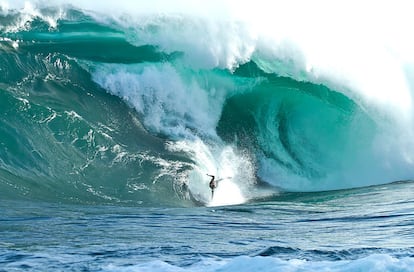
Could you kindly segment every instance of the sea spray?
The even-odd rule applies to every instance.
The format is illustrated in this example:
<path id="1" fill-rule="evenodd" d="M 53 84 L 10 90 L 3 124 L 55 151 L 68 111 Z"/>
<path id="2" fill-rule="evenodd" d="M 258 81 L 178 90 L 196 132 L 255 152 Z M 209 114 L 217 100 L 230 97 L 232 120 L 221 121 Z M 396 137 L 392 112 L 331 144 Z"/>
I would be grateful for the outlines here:
<path id="1" fill-rule="evenodd" d="M 187 172 L 188 178 L 188 188 L 191 192 L 193 198 L 199 202 L 206 204 L 210 206 L 238 204 L 243 203 L 255 196 L 250 193 L 256 184 L 255 173 L 255 167 L 252 162 L 247 153 L 240 153 L 231 146 L 208 145 L 199 139 L 192 141 L 188 141 L 169 142 L 168 149 L 177 152 L 185 152 L 194 162 L 194 168 Z M 211 178 L 206 174 L 214 175 L 217 183 L 217 187 L 212 193 L 208 185 Z"/>

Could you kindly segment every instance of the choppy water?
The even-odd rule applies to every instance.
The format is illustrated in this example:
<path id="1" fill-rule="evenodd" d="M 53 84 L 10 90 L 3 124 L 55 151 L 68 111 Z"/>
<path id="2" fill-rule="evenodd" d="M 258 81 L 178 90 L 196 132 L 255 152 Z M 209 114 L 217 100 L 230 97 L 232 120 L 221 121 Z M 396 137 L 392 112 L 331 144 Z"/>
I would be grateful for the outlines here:
<path id="1" fill-rule="evenodd" d="M 39 202 L 11 201 L 1 201 L 1 211 L 0 262 L 2 271 L 214 271 L 249 271 L 258 269 L 265 271 L 353 271 L 414 271 L 414 235 L 412 231 L 414 223 L 412 192 L 414 184 L 409 182 L 367 188 L 319 193 L 298 193 L 284 194 L 264 202 L 232 206 L 209 208 L 145 208 L 114 206 L 63 205 Z"/>

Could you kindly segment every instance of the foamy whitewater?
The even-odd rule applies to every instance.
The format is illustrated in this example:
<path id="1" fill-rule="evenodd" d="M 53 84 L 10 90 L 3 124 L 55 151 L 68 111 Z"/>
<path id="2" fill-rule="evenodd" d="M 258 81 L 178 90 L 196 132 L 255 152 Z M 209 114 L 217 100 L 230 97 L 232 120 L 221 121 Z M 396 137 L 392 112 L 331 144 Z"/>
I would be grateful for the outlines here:
<path id="1" fill-rule="evenodd" d="M 414 49 L 411 28 L 414 22 L 410 3 L 404 1 L 375 3 L 314 1 L 135 1 L 0 1 L 0 201 L 5 214 L 0 242 L 0 261 L 8 270 L 36 270 L 45 262 L 49 270 L 61 270 L 128 271 L 203 271 L 266 270 L 319 271 L 324 267 L 333 270 L 411 271 L 413 236 L 404 230 L 412 224 L 410 194 L 398 201 L 400 193 L 410 189 L 414 173 Z M 61 217 L 73 227 L 67 229 L 71 241 L 89 230 L 80 227 L 74 207 L 79 207 L 87 223 L 102 218 L 102 224 L 94 224 L 96 229 L 108 227 L 118 231 L 112 240 L 96 234 L 89 245 L 82 240 L 80 253 L 74 253 L 75 242 L 68 242 L 65 235 L 50 242 L 46 234 L 58 232 Z M 38 224 L 38 217 L 51 222 L 50 230 L 40 228 L 41 234 L 18 232 L 25 219 L 31 227 Z M 114 213 L 133 217 L 120 230 L 111 217 Z M 176 237 L 174 233 L 185 237 L 168 245 L 173 253 L 153 252 L 154 248 L 163 248 L 166 241 Z M 341 244 L 351 236 L 351 224 L 361 227 L 360 238 L 349 244 Z M 128 231 L 140 228 L 158 235 L 147 240 Z M 119 254 L 116 260 L 101 251 L 111 244 Z M 315 237 L 296 241 L 296 236 L 305 237 L 306 229 L 315 227 Z M 219 239 L 222 243 L 202 251 L 199 245 Z M 53 245 L 61 245 L 57 261 L 47 248 Z M 129 252 L 125 229 L 138 245 Z M 209 187 L 210 178 L 207 174 L 215 175 L 218 185 L 213 193 Z M 390 224 L 381 236 L 375 236 L 382 224 L 378 217 Z M 211 228 L 234 234 L 228 235 L 197 231 Z M 85 257 L 78 266 L 66 254 Z M 162 213 L 166 222 L 148 227 Z M 248 228 L 246 236 L 239 241 L 235 232 L 245 232 Z M 313 222 L 318 211 L 327 216 Z M 171 236 L 164 236 L 167 226 L 173 230 Z M 22 235 L 29 237 L 27 243 L 19 242 Z M 186 232 L 184 222 L 195 225 Z M 291 215 L 278 221 L 279 213 Z M 99 255 L 89 251 L 96 244 Z M 352 204 L 367 210 L 354 211 Z M 363 230 L 374 236 L 364 239 Z M 292 234 L 279 232 L 292 227 Z M 189 256 L 180 261 L 182 250 Z M 270 249 L 278 249 L 270 254 L 262 254 Z M 143 258 L 135 257 L 141 249 Z M 190 237 L 196 242 L 186 245 Z M 131 216 L 135 212 L 143 217 Z"/>

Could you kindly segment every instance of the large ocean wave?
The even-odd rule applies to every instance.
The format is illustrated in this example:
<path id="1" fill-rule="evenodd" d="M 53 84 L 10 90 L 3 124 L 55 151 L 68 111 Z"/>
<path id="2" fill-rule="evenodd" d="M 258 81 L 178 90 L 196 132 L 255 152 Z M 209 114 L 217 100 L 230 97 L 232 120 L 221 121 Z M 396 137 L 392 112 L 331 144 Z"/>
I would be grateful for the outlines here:
<path id="1" fill-rule="evenodd" d="M 354 10 L 355 3 L 331 6 L 325 2 L 305 3 L 296 0 L 290 4 L 279 2 L 254 6 L 236 1 L 175 1 L 153 1 L 146 3 L 127 1 L 94 3 L 26 1 L 4 2 L 0 2 L 0 125 L 0 193 L 6 196 L 88 203 L 100 202 L 151 205 L 190 205 L 194 202 L 209 205 L 238 204 L 275 193 L 279 190 L 308 191 L 340 189 L 412 179 L 414 157 L 412 92 L 414 54 L 408 32 L 412 19 L 403 5 L 360 6 Z M 221 180 L 212 201 L 206 173 L 214 174 Z M 399 14 L 398 18 L 389 18 L 393 13 Z"/>

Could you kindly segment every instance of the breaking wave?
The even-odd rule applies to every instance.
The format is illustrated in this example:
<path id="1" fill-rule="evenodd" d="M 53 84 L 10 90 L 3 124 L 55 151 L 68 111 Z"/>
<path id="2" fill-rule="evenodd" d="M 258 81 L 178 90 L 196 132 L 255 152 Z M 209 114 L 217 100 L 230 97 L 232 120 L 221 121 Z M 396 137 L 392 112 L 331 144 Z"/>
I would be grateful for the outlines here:
<path id="1" fill-rule="evenodd" d="M 282 190 L 295 191 L 314 191 L 349 188 L 412 179 L 414 158 L 412 93 L 413 65 L 412 43 L 403 35 L 412 21 L 402 6 L 378 6 L 367 23 L 367 7 L 361 7 L 351 23 L 345 18 L 354 3 L 317 9 L 318 1 L 298 10 L 294 3 L 264 3 L 256 12 L 238 1 L 184 2 L 165 3 L 160 0 L 145 4 L 131 1 L 92 3 L 58 1 L 54 5 L 41 2 L 4 2 L 0 2 L 0 178 L 1 194 L 5 196 L 87 203 L 101 202 L 152 205 L 222 205 L 244 203 Z M 382 16 L 389 8 L 406 15 L 384 24 Z M 212 200 L 207 173 L 216 175 L 220 182 Z M 307 10 L 318 10 L 317 16 Z"/>

